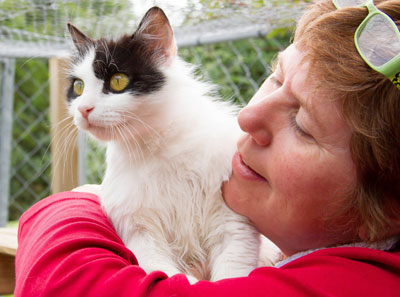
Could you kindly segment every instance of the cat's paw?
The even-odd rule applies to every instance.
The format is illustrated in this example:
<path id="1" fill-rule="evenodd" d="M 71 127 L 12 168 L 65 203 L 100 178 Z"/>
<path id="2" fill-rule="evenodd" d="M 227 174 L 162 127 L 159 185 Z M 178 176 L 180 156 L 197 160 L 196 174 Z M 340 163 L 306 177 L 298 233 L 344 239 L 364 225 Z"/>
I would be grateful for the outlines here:
<path id="1" fill-rule="evenodd" d="M 198 279 L 193 276 L 189 275 L 186 275 L 187 278 L 190 284 L 194 284 L 194 283 L 198 282 Z"/>
<path id="2" fill-rule="evenodd" d="M 283 260 L 283 254 L 277 246 L 264 236 L 261 236 L 261 242 L 260 246 L 258 263 L 258 267 L 272 266 L 279 261 Z"/>

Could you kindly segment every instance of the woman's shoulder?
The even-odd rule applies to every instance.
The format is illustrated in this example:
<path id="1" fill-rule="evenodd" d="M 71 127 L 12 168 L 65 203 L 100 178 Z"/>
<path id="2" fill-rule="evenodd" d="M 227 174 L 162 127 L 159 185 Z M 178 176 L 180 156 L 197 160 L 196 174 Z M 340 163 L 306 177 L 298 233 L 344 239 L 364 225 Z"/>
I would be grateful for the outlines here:
<path id="1" fill-rule="evenodd" d="M 276 267 L 280 267 L 293 262 L 298 259 L 312 261 L 321 257 L 326 257 L 342 261 L 350 260 L 355 261 L 361 261 L 373 259 L 378 263 L 382 261 L 384 262 L 388 259 L 393 260 L 393 257 L 400 261 L 399 257 L 400 247 L 400 236 L 396 236 L 377 242 L 371 243 L 361 242 L 353 243 L 335 247 L 327 248 L 322 248 L 300 252 L 276 264 Z"/>
<path id="2" fill-rule="evenodd" d="M 324 293 L 331 296 L 393 296 L 393 292 L 398 292 L 400 289 L 400 252 L 395 250 L 387 251 L 372 248 L 357 246 L 345 246 L 340 247 L 321 249 L 301 255 L 296 258 L 281 264 L 275 273 L 280 275 L 280 277 L 293 284 L 297 284 L 309 290 L 309 296 L 317 295 L 324 296 Z M 253 272 L 254 275 L 267 273 L 263 269 L 268 270 L 269 278 L 271 275 L 270 268 L 259 268 Z"/>
<path id="3" fill-rule="evenodd" d="M 44 212 L 55 211 L 55 213 L 58 208 L 65 207 L 66 212 L 75 209 L 80 206 L 84 206 L 83 211 L 94 208 L 95 209 L 100 207 L 100 200 L 98 196 L 90 193 L 76 192 L 69 191 L 71 192 L 63 192 L 54 194 L 39 201 L 33 205 L 26 211 L 21 215 L 19 222 L 19 226 L 22 226 L 30 221 L 31 219 Z"/>

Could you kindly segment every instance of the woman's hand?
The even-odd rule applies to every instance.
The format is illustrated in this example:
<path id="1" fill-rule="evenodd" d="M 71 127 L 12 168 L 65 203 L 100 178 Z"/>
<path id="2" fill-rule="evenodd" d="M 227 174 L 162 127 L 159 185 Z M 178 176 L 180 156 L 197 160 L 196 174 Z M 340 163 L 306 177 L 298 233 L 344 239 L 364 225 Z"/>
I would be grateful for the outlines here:
<path id="1" fill-rule="evenodd" d="M 73 189 L 72 191 L 79 192 L 83 192 L 95 194 L 95 195 L 99 195 L 100 189 L 100 185 L 94 184 L 86 184 Z"/>

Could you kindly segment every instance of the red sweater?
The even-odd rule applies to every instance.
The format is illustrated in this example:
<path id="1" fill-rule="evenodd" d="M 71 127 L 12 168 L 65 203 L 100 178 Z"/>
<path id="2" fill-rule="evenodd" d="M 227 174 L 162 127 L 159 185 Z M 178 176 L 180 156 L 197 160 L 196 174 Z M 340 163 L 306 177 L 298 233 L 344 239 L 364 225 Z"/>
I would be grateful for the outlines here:
<path id="1" fill-rule="evenodd" d="M 94 195 L 85 193 L 67 192 L 54 195 L 39 202 L 28 210 L 21 218 L 18 237 L 19 243 L 16 259 L 16 282 L 15 297 L 64 297 L 81 297 L 163 296 L 216 296 L 220 297 L 269 296 L 352 296 L 400 296 L 400 253 L 396 252 L 391 253 L 364 248 L 330 248 L 317 251 L 293 261 L 279 268 L 267 267 L 258 268 L 247 277 L 223 280 L 216 282 L 201 281 L 191 286 L 184 275 L 178 275 L 168 278 L 163 272 L 154 272 L 147 275 L 137 264 L 135 257 L 123 244 L 110 223 L 102 212 L 98 198 Z"/>

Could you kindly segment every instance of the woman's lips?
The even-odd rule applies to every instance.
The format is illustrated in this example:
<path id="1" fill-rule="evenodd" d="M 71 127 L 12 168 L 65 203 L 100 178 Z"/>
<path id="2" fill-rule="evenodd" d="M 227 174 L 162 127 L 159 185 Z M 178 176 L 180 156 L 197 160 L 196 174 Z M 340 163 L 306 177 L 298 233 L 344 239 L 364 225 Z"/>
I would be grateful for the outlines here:
<path id="1" fill-rule="evenodd" d="M 237 151 L 234 155 L 232 161 L 232 168 L 234 172 L 244 179 L 252 181 L 261 181 L 266 182 L 266 179 L 253 170 L 244 163 L 242 158 L 239 152 Z"/>

